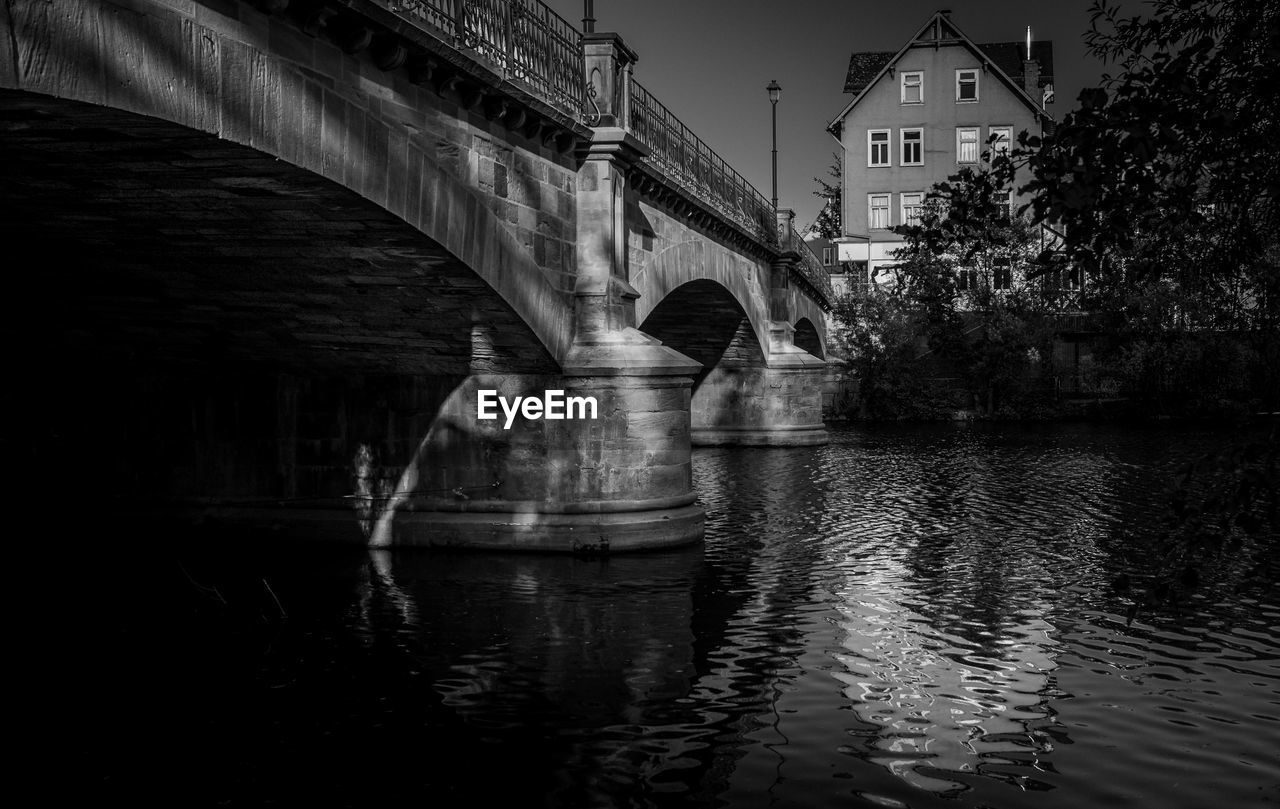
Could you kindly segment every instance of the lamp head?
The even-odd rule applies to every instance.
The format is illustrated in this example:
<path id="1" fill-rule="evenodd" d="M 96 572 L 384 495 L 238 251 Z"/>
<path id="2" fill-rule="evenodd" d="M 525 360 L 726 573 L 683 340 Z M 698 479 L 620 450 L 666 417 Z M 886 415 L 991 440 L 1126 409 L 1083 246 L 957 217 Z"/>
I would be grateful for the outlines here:
<path id="1" fill-rule="evenodd" d="M 780 99 L 782 87 L 773 79 L 767 87 L 768 96 L 771 103 L 776 104 Z"/>

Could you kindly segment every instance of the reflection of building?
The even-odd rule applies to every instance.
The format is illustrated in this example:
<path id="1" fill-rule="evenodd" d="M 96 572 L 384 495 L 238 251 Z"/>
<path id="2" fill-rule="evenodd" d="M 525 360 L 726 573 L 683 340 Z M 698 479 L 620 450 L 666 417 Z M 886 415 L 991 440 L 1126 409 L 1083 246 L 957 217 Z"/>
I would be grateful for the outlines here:
<path id="1" fill-rule="evenodd" d="M 842 144 L 842 220 L 845 234 L 840 241 L 838 260 L 854 262 L 855 271 L 873 277 L 877 269 L 892 263 L 892 252 L 902 245 L 899 237 L 888 229 L 918 217 L 929 188 L 965 166 L 979 167 L 984 150 L 1007 148 L 1022 130 L 1038 136 L 1051 121 L 1044 106 L 1052 101 L 1052 42 L 1042 41 L 1011 42 L 976 45 L 953 24 L 947 11 L 938 12 L 896 52 L 853 53 L 844 89 L 854 97 L 827 128 Z"/>

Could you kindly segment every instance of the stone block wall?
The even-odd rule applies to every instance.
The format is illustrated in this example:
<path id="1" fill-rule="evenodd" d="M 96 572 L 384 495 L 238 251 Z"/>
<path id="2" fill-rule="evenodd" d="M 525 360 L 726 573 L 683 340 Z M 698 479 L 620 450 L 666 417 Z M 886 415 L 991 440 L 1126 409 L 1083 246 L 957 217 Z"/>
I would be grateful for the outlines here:
<path id="1" fill-rule="evenodd" d="M 51 5 L 41 0 L 16 0 L 6 14 L 0 86 L 80 100 L 153 116 L 257 148 L 352 189 L 427 233 L 464 260 L 473 258 L 481 219 L 468 209 L 466 197 L 481 205 L 561 293 L 571 291 L 574 269 L 572 243 L 576 229 L 574 157 L 487 118 L 451 89 L 439 94 L 429 83 L 415 84 L 404 67 L 384 72 L 367 53 L 349 54 L 325 36 L 304 34 L 289 18 L 264 14 L 251 3 L 228 0 L 85 0 Z"/>
<path id="2" fill-rule="evenodd" d="M 662 298 L 682 284 L 701 279 L 713 280 L 728 290 L 738 302 L 762 338 L 767 334 L 768 296 L 770 265 L 766 259 L 747 255 L 723 245 L 712 236 L 649 200 L 630 195 L 626 215 L 628 234 L 628 269 L 631 282 L 643 295 L 637 303 L 638 326 L 660 303 Z"/>

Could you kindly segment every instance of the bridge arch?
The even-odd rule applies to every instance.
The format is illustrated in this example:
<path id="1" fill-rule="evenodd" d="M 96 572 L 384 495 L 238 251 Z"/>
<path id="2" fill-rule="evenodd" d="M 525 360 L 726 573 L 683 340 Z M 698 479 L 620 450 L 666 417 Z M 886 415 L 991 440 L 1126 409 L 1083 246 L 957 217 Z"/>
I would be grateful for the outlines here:
<path id="1" fill-rule="evenodd" d="M 766 344 L 760 341 L 747 313 L 732 291 L 716 281 L 704 277 L 688 281 L 672 290 L 647 313 L 640 325 L 641 330 L 703 365 L 695 379 L 694 388 L 695 400 L 701 384 L 715 368 L 725 366 L 764 367 L 766 363 Z"/>
<path id="2" fill-rule="evenodd" d="M 361 197 L 412 227 L 481 279 L 513 311 L 557 363 L 562 362 L 571 343 L 569 302 L 562 282 L 538 263 L 495 208 L 500 207 L 471 185 L 474 161 L 443 128 L 440 97 L 401 80 L 364 68 L 331 44 L 307 36 L 248 7 L 239 7 L 242 25 L 219 24 L 217 15 L 185 14 L 158 0 L 136 0 L 127 7 L 89 0 L 53 15 L 42 2 L 19 2 L 10 7 L 3 43 L 18 52 L 0 54 L 0 87 L 5 108 L 24 110 L 32 120 L 59 114 L 69 99 L 128 114 L 124 137 L 134 128 L 138 139 L 182 137 L 161 122 L 217 137 L 317 175 Z M 253 178 L 228 177 L 233 193 L 255 194 Z M 288 39 L 290 59 L 259 47 L 270 39 Z M 547 162 L 551 149 L 533 158 Z"/>
<path id="3" fill-rule="evenodd" d="M 820 359 L 826 359 L 823 341 L 814 323 L 807 317 L 802 317 L 795 323 L 793 342 L 795 346 Z"/>
<path id="4" fill-rule="evenodd" d="M 647 331 L 645 324 L 660 307 L 669 313 L 667 317 L 679 316 L 676 307 L 683 308 L 685 318 L 696 318 L 700 304 L 698 296 L 686 293 L 700 291 L 713 293 L 706 303 L 721 313 L 715 322 L 723 322 L 729 301 L 735 304 L 766 359 L 769 345 L 767 280 L 768 266 L 761 267 L 712 243 L 691 240 L 669 246 L 657 253 L 638 271 L 632 274 L 631 283 L 641 295 L 636 302 L 636 320 L 642 331 Z M 674 349 L 685 351 L 680 345 L 672 344 Z M 680 289 L 686 294 L 672 297 Z M 702 360 L 690 353 L 691 358 Z"/>
<path id="5" fill-rule="evenodd" d="M 798 284 L 792 283 L 788 290 L 788 310 L 791 314 L 791 323 L 797 331 L 797 336 L 794 341 L 796 345 L 821 360 L 826 358 L 827 332 L 828 315 L 810 295 L 803 293 Z M 809 345 L 802 345 L 799 336 L 803 331 L 805 338 Z M 815 344 L 818 350 L 813 350 Z M 811 328 L 812 334 L 808 333 Z"/>
<path id="6" fill-rule="evenodd" d="M 135 113 L 21 92 L 0 91 L 0 113 L 11 126 L 0 138 L 11 161 L 4 180 L 3 227 L 7 242 L 44 259 L 12 280 L 28 299 L 57 301 L 62 320 L 20 311 L 7 328 L 27 319 L 45 348 L 85 357 L 112 355 L 150 366 L 236 365 L 360 373 L 467 374 L 480 353 L 527 372 L 553 373 L 558 365 L 530 324 L 470 266 L 396 216 L 349 189 L 259 151 Z M 488 333 L 481 345 L 474 330 L 482 325 Z"/>

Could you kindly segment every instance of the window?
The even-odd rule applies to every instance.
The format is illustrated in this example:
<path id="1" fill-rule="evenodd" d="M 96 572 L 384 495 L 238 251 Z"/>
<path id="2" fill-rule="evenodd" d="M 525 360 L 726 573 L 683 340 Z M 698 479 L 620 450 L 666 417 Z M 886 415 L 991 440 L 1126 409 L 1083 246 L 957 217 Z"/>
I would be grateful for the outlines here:
<path id="1" fill-rule="evenodd" d="M 923 129 L 919 128 L 901 130 L 900 155 L 900 166 L 920 166 L 924 165 L 923 156 Z"/>
<path id="2" fill-rule="evenodd" d="M 1012 127 L 1007 126 L 993 127 L 989 128 L 989 139 L 993 156 L 997 154 L 1007 154 L 1011 146 Z"/>
<path id="3" fill-rule="evenodd" d="M 976 163 L 978 159 L 978 127 L 961 127 L 956 129 L 957 135 L 957 163 Z"/>
<path id="4" fill-rule="evenodd" d="M 901 211 L 901 220 L 904 225 L 918 225 L 920 216 L 923 209 L 923 201 L 924 195 L 921 191 L 914 193 L 903 193 L 900 195 Z"/>
<path id="5" fill-rule="evenodd" d="M 978 88 L 979 70 L 975 69 L 958 69 L 956 73 L 956 102 L 976 102 L 979 98 Z"/>
<path id="6" fill-rule="evenodd" d="M 868 229 L 886 229 L 890 227 L 889 216 L 890 194 L 872 194 L 868 196 L 869 204 Z"/>
<path id="7" fill-rule="evenodd" d="M 992 285 L 995 290 L 1007 290 L 1011 288 L 1012 284 L 1012 269 L 1011 265 L 999 265 L 993 268 L 993 278 Z"/>
<path id="8" fill-rule="evenodd" d="M 868 167 L 886 167 L 890 165 L 890 130 L 868 130 Z"/>
<path id="9" fill-rule="evenodd" d="M 824 247 L 822 250 L 822 263 L 824 267 L 830 267 L 834 263 L 832 254 L 834 249 L 830 247 Z"/>
<path id="10" fill-rule="evenodd" d="M 962 291 L 969 290 L 975 291 L 979 289 L 979 274 L 977 269 L 973 267 L 961 267 L 957 269 L 957 289 Z"/>
<path id="11" fill-rule="evenodd" d="M 901 104 L 923 104 L 923 72 L 905 72 L 901 74 Z"/>

